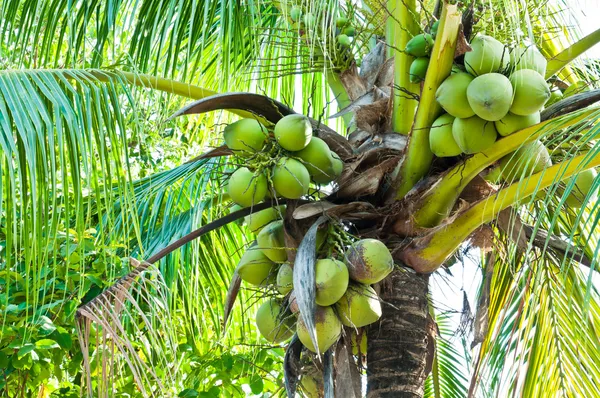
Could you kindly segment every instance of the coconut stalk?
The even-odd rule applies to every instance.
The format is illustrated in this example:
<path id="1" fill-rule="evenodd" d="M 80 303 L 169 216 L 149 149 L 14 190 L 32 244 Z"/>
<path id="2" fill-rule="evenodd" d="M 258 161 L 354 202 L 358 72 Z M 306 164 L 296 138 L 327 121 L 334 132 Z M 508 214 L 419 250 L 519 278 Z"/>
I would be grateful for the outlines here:
<path id="1" fill-rule="evenodd" d="M 515 183 L 491 196 L 476 203 L 449 222 L 433 230 L 428 234 L 412 241 L 400 254 L 400 259 L 419 273 L 430 273 L 438 269 L 463 241 L 480 226 L 493 220 L 503 210 L 550 186 L 575 175 L 583 171 L 600 165 L 600 154 L 590 155 L 590 151 L 586 153 L 552 166 L 521 181 Z"/>
<path id="2" fill-rule="evenodd" d="M 326 79 L 327 83 L 335 98 L 338 105 L 338 110 L 340 111 L 344 109 L 351 104 L 352 101 L 350 99 L 346 89 L 343 84 L 340 78 L 340 73 L 328 70 L 326 74 Z M 345 128 L 349 128 L 352 120 L 353 114 L 352 112 L 347 112 L 342 115 L 343 122 L 344 121 Z"/>
<path id="3" fill-rule="evenodd" d="M 386 41 L 388 45 L 388 58 L 394 58 L 394 85 L 392 89 L 393 102 L 392 121 L 392 128 L 394 132 L 405 135 L 410 133 L 412 126 L 415 112 L 418 103 L 415 99 L 419 92 L 419 84 L 410 82 L 409 68 L 414 58 L 402 51 L 410 39 L 418 33 L 419 26 L 415 21 L 418 15 L 416 11 L 416 0 L 388 0 L 387 7 L 389 13 L 386 23 Z"/>
<path id="4" fill-rule="evenodd" d="M 398 178 L 399 185 L 396 191 L 396 199 L 400 199 L 405 196 L 420 179 L 427 174 L 433 158 L 433 154 L 430 149 L 429 142 L 429 133 L 430 127 L 441 109 L 435 98 L 435 94 L 440 84 L 450 75 L 455 53 L 461 20 L 461 15 L 456 5 L 444 2 L 438 31 L 431 55 L 431 59 L 422 88 L 417 112 L 403 163 L 401 164 Z"/>

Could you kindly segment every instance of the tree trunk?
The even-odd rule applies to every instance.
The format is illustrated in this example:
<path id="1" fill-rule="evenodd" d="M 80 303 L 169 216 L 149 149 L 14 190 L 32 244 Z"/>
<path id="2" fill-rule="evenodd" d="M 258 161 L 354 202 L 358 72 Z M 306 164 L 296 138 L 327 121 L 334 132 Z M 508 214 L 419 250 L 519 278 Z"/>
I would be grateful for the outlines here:
<path id="1" fill-rule="evenodd" d="M 428 325 L 428 276 L 404 270 L 396 270 L 381 284 L 382 316 L 380 321 L 370 326 L 367 333 L 367 397 L 379 397 L 412 398 L 423 397 L 427 351 Z"/>

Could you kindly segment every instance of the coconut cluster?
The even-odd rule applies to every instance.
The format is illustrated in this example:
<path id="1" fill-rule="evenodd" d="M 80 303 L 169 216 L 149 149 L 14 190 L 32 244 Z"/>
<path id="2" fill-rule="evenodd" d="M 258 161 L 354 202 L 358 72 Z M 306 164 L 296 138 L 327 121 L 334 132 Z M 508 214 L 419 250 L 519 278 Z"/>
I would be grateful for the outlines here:
<path id="1" fill-rule="evenodd" d="M 304 35 L 306 32 L 317 31 L 322 28 L 322 24 L 312 12 L 305 12 L 301 7 L 293 6 L 289 12 L 289 17 L 297 29 Z M 335 19 L 335 34 L 337 44 L 343 47 L 350 47 L 352 43 L 352 39 L 356 33 L 356 29 L 351 18 L 344 16 L 340 16 Z"/>
<path id="2" fill-rule="evenodd" d="M 426 75 L 430 60 L 430 56 L 439 25 L 439 21 L 435 21 L 432 25 L 429 32 L 416 35 L 408 42 L 405 48 L 405 53 L 415 58 L 412 62 L 409 71 L 409 80 L 413 83 L 418 83 L 424 80 Z"/>
<path id="3" fill-rule="evenodd" d="M 281 197 L 291 199 L 297 199 L 307 194 L 311 183 L 320 184 L 330 183 L 340 176 L 343 168 L 343 162 L 329 147 L 326 142 L 314 136 L 310 120 L 305 115 L 294 114 L 283 117 L 271 130 L 255 119 L 248 118 L 240 120 L 228 125 L 223 132 L 226 146 L 246 164 L 234 171 L 229 180 L 228 189 L 229 196 L 235 203 L 243 207 L 248 207 L 256 204 L 268 197 Z"/>

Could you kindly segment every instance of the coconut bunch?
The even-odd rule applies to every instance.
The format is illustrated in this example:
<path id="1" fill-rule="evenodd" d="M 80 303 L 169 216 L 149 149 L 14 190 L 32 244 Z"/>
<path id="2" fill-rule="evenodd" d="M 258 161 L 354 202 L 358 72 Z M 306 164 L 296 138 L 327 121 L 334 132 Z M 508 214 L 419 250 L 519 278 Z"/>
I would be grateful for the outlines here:
<path id="1" fill-rule="evenodd" d="M 312 12 L 304 12 L 302 8 L 297 6 L 292 6 L 289 11 L 289 17 L 293 24 L 293 26 L 299 30 L 301 36 L 304 36 L 308 32 L 320 29 L 322 25 L 318 22 L 318 18 Z M 335 34 L 337 43 L 343 47 L 350 47 L 352 40 L 356 33 L 356 29 L 349 14 L 335 18 Z"/>
<path id="2" fill-rule="evenodd" d="M 424 80 L 430 60 L 430 56 L 437 33 L 439 21 L 435 21 L 431 26 L 429 33 L 424 33 L 414 36 L 407 44 L 405 48 L 405 53 L 415 58 L 412 62 L 409 71 L 409 79 L 411 83 L 418 83 Z"/>
<path id="3" fill-rule="evenodd" d="M 267 197 L 280 197 L 290 199 L 298 199 L 308 193 L 311 181 L 316 184 L 326 184 L 335 180 L 342 173 L 343 163 L 324 141 L 314 136 L 310 120 L 305 115 L 293 114 L 284 117 L 276 123 L 272 131 L 255 119 L 249 118 L 239 120 L 227 126 L 224 131 L 225 145 L 246 165 L 236 169 L 229 179 L 228 190 L 231 199 L 240 206 L 247 207 L 257 204 Z"/>

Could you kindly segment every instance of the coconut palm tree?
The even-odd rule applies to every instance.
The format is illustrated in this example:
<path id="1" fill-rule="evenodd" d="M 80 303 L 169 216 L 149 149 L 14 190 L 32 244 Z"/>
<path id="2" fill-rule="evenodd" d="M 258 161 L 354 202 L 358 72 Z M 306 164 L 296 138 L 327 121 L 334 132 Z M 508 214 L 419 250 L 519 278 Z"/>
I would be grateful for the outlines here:
<path id="1" fill-rule="evenodd" d="M 269 1 L 45 1 L 32 2 L 6 1 L 0 7 L 0 99 L 0 290 L 3 313 L 0 343 L 0 390 L 6 396 L 63 394 L 155 396 L 238 396 L 265 391 L 306 393 L 307 383 L 298 382 L 306 359 L 315 360 L 324 377 L 318 382 L 326 396 L 361 396 L 364 373 L 368 397 L 539 396 L 598 396 L 600 299 L 597 289 L 598 212 L 595 192 L 600 184 L 595 174 L 583 191 L 577 176 L 600 165 L 597 142 L 600 92 L 591 89 L 598 75 L 596 63 L 577 58 L 600 40 L 600 30 L 581 38 L 576 28 L 563 27 L 571 14 L 568 5 L 544 0 L 471 2 L 434 1 L 342 2 L 335 0 Z M 252 212 L 282 204 L 276 199 L 231 212 L 226 180 L 240 164 L 220 139 L 225 124 L 251 116 L 270 126 L 293 112 L 309 116 L 313 130 L 345 163 L 337 181 L 298 200 L 287 200 L 284 216 L 289 248 L 307 281 L 314 281 L 315 233 L 322 223 L 341 223 L 354 236 L 383 240 L 395 259 L 395 271 L 375 286 L 384 308 L 381 319 L 363 330 L 348 329 L 335 348 L 315 358 L 294 338 L 290 344 L 267 346 L 255 336 L 253 313 L 266 291 L 241 287 L 235 268 L 241 254 L 255 237 L 237 222 Z M 539 122 L 510 134 L 476 153 L 445 158 L 434 156 L 429 143 L 432 124 L 442 111 L 434 95 L 455 64 L 464 65 L 475 33 L 490 35 L 511 47 L 536 45 L 548 62 L 544 78 L 555 88 L 577 92 L 542 111 Z M 482 278 L 471 327 L 468 368 L 460 364 L 467 359 L 447 338 L 453 332 L 446 315 L 436 308 L 442 299 L 430 294 L 430 282 L 474 259 Z M 414 82 L 410 71 L 414 57 L 405 51 L 409 39 L 430 29 L 439 21 L 423 82 Z M 526 162 L 537 162 L 534 142 L 544 144 L 549 157 L 543 167 L 521 167 L 520 173 L 506 171 L 516 150 Z M 302 319 L 310 330 L 314 325 L 314 298 L 295 284 Z M 368 348 L 351 349 L 364 333 Z"/>

